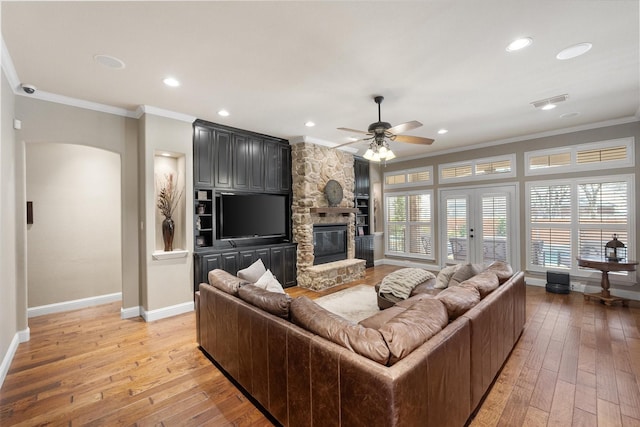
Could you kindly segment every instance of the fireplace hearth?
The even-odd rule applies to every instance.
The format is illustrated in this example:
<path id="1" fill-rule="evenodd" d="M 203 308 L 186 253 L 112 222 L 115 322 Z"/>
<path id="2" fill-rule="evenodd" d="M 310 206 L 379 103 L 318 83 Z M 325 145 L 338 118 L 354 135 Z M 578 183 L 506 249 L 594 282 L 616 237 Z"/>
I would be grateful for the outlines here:
<path id="1" fill-rule="evenodd" d="M 314 265 L 317 265 L 347 259 L 347 224 L 314 224 L 313 229 Z"/>

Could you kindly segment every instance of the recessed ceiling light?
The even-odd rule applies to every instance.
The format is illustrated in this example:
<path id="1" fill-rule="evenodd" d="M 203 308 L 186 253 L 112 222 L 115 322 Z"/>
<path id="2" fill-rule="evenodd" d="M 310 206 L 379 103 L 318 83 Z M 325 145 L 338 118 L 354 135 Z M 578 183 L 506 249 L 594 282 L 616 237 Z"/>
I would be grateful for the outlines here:
<path id="1" fill-rule="evenodd" d="M 508 52 L 512 52 L 520 50 L 532 44 L 533 40 L 533 39 L 529 37 L 525 37 L 523 38 L 517 39 L 512 42 L 506 47 L 506 51 Z"/>
<path id="2" fill-rule="evenodd" d="M 223 117 L 226 117 L 230 115 L 230 114 L 227 110 L 223 109 L 221 110 L 219 110 L 217 114 Z"/>
<path id="3" fill-rule="evenodd" d="M 354 142 L 359 140 L 359 138 L 353 137 L 348 137 L 348 140 Z"/>
<path id="4" fill-rule="evenodd" d="M 446 129 L 441 129 L 436 132 L 441 135 L 448 133 L 448 130 Z"/>
<path id="5" fill-rule="evenodd" d="M 163 80 L 163 82 L 164 84 L 171 87 L 176 87 L 180 86 L 180 82 L 176 79 L 172 77 L 168 77 Z"/>
<path id="6" fill-rule="evenodd" d="M 172 154 L 167 152 L 163 152 L 162 154 L 161 152 L 161 156 L 168 157 L 172 157 Z"/>
<path id="7" fill-rule="evenodd" d="M 560 114 L 560 118 L 571 118 L 576 117 L 581 114 L 578 112 L 568 112 L 570 113 L 565 113 L 561 115 Z"/>
<path id="8" fill-rule="evenodd" d="M 541 109 L 547 111 L 545 110 L 550 110 L 556 108 L 557 105 L 555 104 L 549 103 L 541 107 Z"/>
<path id="9" fill-rule="evenodd" d="M 315 123 L 311 121 L 307 121 L 305 124 L 306 127 L 314 127 L 315 125 Z"/>
<path id="10" fill-rule="evenodd" d="M 564 49 L 557 54 L 556 57 L 559 60 L 565 60 L 574 58 L 583 54 L 587 52 L 592 48 L 592 44 L 587 42 L 583 42 L 585 43 L 580 43 L 569 47 Z"/>
<path id="11" fill-rule="evenodd" d="M 104 54 L 98 54 L 93 57 L 95 61 L 104 66 L 109 68 L 116 69 L 125 69 L 125 63 L 120 59 L 113 56 L 108 55 Z"/>

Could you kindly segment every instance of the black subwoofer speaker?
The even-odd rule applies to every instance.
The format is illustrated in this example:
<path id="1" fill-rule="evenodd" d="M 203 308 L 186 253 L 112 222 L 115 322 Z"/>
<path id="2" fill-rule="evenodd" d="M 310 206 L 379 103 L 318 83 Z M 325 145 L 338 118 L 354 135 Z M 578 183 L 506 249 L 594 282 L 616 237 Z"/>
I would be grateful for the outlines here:
<path id="1" fill-rule="evenodd" d="M 567 273 L 558 272 L 554 272 L 548 271 L 547 276 L 546 291 L 549 292 L 563 294 L 568 294 L 570 291 L 570 275 Z"/>

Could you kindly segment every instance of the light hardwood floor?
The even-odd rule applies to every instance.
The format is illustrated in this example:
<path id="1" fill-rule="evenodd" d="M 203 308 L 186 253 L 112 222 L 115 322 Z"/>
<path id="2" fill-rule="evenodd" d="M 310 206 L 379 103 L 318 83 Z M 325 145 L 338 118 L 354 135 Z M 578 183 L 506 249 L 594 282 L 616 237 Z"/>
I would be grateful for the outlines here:
<path id="1" fill-rule="evenodd" d="M 195 318 L 193 313 L 149 323 L 138 319 L 120 320 L 120 306 L 114 303 L 92 308 L 30 319 L 31 341 L 20 345 L 0 392 L 0 426 L 69 425 L 162 425 L 269 426 L 273 424 L 197 349 L 195 342 Z M 640 305 L 634 301 L 629 308 L 604 306 L 598 303 L 584 301 L 581 294 L 560 295 L 547 293 L 541 287 L 527 287 L 527 321 L 524 333 L 472 422 L 471 426 L 640 426 Z M 297 288 L 287 290 L 292 296 L 319 297 L 359 283 L 375 284 L 395 267 L 385 266 L 367 270 L 365 279 L 319 293 Z"/>

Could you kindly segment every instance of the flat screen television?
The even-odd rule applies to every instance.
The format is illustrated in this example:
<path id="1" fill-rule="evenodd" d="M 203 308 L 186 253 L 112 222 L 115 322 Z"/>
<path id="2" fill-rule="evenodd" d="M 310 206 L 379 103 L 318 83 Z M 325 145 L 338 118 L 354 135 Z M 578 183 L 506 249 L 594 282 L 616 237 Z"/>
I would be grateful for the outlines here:
<path id="1" fill-rule="evenodd" d="M 227 239 L 257 237 L 287 237 L 289 216 L 288 196 L 284 195 L 262 194 L 247 194 L 237 193 L 233 194 L 223 193 L 216 197 L 217 233 L 217 239 Z"/>

